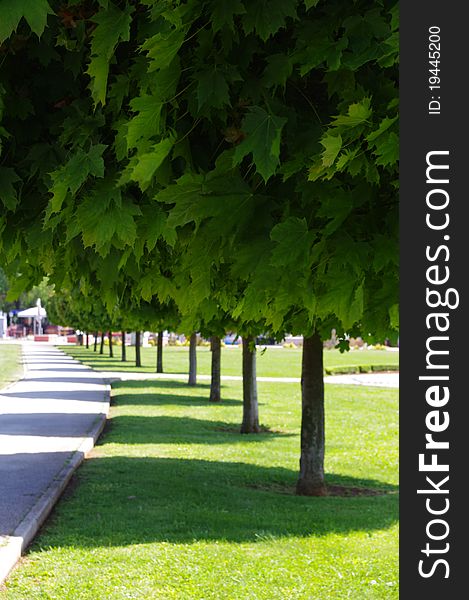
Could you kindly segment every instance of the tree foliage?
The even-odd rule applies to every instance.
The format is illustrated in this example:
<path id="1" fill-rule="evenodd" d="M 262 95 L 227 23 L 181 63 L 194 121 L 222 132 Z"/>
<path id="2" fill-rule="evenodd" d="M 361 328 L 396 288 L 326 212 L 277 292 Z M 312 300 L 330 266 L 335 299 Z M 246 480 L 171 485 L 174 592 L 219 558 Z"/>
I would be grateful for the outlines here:
<path id="1" fill-rule="evenodd" d="M 16 295 L 46 274 L 57 288 L 78 289 L 85 298 L 95 289 L 110 315 L 117 307 L 173 306 L 188 333 L 212 325 L 218 332 L 232 323 L 246 337 L 267 329 L 279 337 L 287 330 L 307 336 L 328 335 L 333 326 L 341 333 L 397 336 L 397 262 L 398 58 L 397 5 L 394 0 L 359 0 L 345 5 L 341 0 L 88 0 L 63 2 L 0 0 L 3 21 L 0 27 L 0 201 L 4 208 L 0 218 L 0 253 L 10 273 L 19 273 L 10 294 Z"/>

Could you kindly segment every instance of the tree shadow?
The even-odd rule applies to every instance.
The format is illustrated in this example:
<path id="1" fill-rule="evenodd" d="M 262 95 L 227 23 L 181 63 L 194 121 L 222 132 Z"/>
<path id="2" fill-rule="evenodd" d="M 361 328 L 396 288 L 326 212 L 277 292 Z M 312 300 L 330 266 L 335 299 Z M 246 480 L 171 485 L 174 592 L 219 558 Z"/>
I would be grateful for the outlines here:
<path id="1" fill-rule="evenodd" d="M 277 467 L 269 468 L 243 463 L 165 458 L 135 458 L 115 456 L 89 459 L 76 477 L 77 485 L 66 500 L 67 506 L 60 505 L 49 525 L 58 525 L 51 529 L 43 543 L 49 546 L 78 545 L 82 547 L 119 546 L 160 541 L 170 543 L 191 543 L 200 540 L 218 540 L 238 543 L 260 541 L 264 538 L 321 536 L 333 533 L 341 534 L 387 528 L 396 523 L 398 518 L 398 497 L 395 486 L 371 480 L 362 480 L 330 474 L 328 484 L 374 487 L 389 492 L 375 496 L 310 498 L 252 488 L 254 484 L 268 486 L 277 483 L 294 490 L 297 472 Z"/>
<path id="2" fill-rule="evenodd" d="M 27 382 L 52 383 L 64 383 L 83 384 L 87 385 L 92 384 L 98 384 L 102 382 L 105 378 L 101 377 L 100 374 L 95 374 L 91 371 L 87 372 L 92 376 L 88 377 L 77 376 L 76 378 L 71 372 L 70 376 L 62 377 L 27 377 Z"/>
<path id="3" fill-rule="evenodd" d="M 144 388 L 152 387 L 164 389 L 173 389 L 175 388 L 188 390 L 195 389 L 210 389 L 210 383 L 199 383 L 195 386 L 188 386 L 187 381 L 164 379 L 149 379 L 127 380 L 116 379 L 110 378 L 113 379 L 112 383 L 113 389 L 129 388 L 138 390 Z M 222 385 L 221 388 L 226 387 Z"/>
<path id="4" fill-rule="evenodd" d="M 8 398 L 14 398 L 32 400 L 62 400 L 65 402 L 68 400 L 84 401 L 89 402 L 103 402 L 105 390 L 87 389 L 83 390 L 77 390 L 55 391 L 49 390 L 41 391 L 12 392 L 8 391 L 2 392 L 1 396 Z M 88 381 L 88 384 L 97 383 L 92 381 Z"/>
<path id="5" fill-rule="evenodd" d="M 240 423 L 198 419 L 189 417 L 153 416 L 117 416 L 107 421 L 106 434 L 103 444 L 113 443 L 122 444 L 173 444 L 177 445 L 198 444 L 221 444 L 241 442 L 262 442 L 279 437 L 289 437 L 297 434 L 266 430 L 260 434 L 247 435 L 239 433 Z"/>
<path id="6" fill-rule="evenodd" d="M 119 380 L 112 383 L 113 392 L 122 389 L 127 393 L 112 396 L 112 400 L 113 404 L 123 405 L 150 406 L 163 406 L 167 405 L 180 406 L 238 406 L 242 405 L 242 400 L 222 397 L 220 402 L 210 402 L 208 391 L 210 388 L 210 384 L 201 384 L 194 387 L 189 387 L 186 382 L 162 380 L 141 380 L 123 381 Z M 207 390 L 206 395 L 189 395 L 189 390 L 200 390 Z M 170 393 L 174 389 L 188 392 L 188 395 L 180 395 Z M 155 393 L 143 393 L 139 390 L 151 388 L 155 389 Z M 164 390 L 169 390 L 169 393 L 160 393 L 159 389 Z M 126 392 L 130 388 L 132 392 Z M 222 390 L 226 386 L 221 386 Z"/>
<path id="7" fill-rule="evenodd" d="M 34 436 L 50 438 L 62 437 L 69 438 L 83 438 L 92 428 L 96 421 L 97 415 L 105 413 L 72 413 L 62 412 L 56 413 L 40 412 L 38 413 L 7 413 L 0 415 L 0 435 L 15 436 Z"/>
<path id="8" fill-rule="evenodd" d="M 91 372 L 90 367 L 75 367 L 74 363 L 71 367 L 53 367 L 35 368 L 27 369 L 32 372 L 42 371 L 55 372 L 61 371 L 74 372 L 72 373 L 79 372 L 84 372 L 89 373 Z M 27 368 L 30 363 L 26 363 Z M 39 363 L 42 364 L 44 363 Z"/>

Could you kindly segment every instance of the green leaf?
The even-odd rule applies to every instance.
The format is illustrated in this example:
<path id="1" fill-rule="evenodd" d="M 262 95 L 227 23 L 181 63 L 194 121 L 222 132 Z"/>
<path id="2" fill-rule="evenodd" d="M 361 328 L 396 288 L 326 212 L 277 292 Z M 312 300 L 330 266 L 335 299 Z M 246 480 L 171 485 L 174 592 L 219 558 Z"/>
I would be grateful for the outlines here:
<path id="1" fill-rule="evenodd" d="M 46 223 L 52 214 L 60 211 L 68 191 L 74 195 L 90 175 L 97 177 L 103 177 L 104 173 L 104 163 L 102 156 L 106 146 L 101 144 L 92 146 L 88 152 L 79 149 L 66 164 L 56 171 L 50 174 L 54 183 L 50 189 L 52 197 L 46 212 Z"/>
<path id="2" fill-rule="evenodd" d="M 149 185 L 155 173 L 155 172 L 169 154 L 174 144 L 175 140 L 174 136 L 169 137 L 152 146 L 151 152 L 149 152 L 138 156 L 136 165 L 133 169 L 131 176 L 132 180 L 138 183 L 143 192 Z"/>
<path id="3" fill-rule="evenodd" d="M 389 315 L 391 327 L 392 327 L 397 330 L 399 329 L 399 304 L 395 304 L 390 307 L 389 311 Z"/>
<path id="4" fill-rule="evenodd" d="M 129 121 L 127 133 L 126 137 L 128 149 L 136 148 L 138 142 L 143 138 L 147 139 L 160 133 L 160 129 L 161 113 L 163 105 L 161 101 L 156 97 L 152 95 L 144 95 L 133 99 L 130 103 L 131 110 L 139 113 Z"/>
<path id="5" fill-rule="evenodd" d="M 212 67 L 208 70 L 197 75 L 197 82 L 198 80 L 197 91 L 198 107 L 199 111 L 206 104 L 211 107 L 217 108 L 221 108 L 226 105 L 230 105 L 229 90 L 227 82 L 220 71 Z"/>
<path id="6" fill-rule="evenodd" d="M 92 21 L 97 24 L 92 34 L 91 51 L 91 60 L 86 72 L 91 78 L 91 93 L 96 106 L 99 102 L 105 105 L 108 74 L 110 61 L 117 45 L 121 41 L 129 41 L 131 16 L 134 9 L 128 4 L 123 11 L 119 9 L 111 2 L 107 8 L 101 10 L 93 16 Z"/>
<path id="7" fill-rule="evenodd" d="M 347 114 L 343 115 L 339 115 L 332 121 L 332 125 L 337 126 L 354 127 L 368 122 L 372 114 L 371 103 L 371 98 L 365 98 L 360 102 L 351 104 L 348 108 Z"/>
<path id="8" fill-rule="evenodd" d="M 136 225 L 134 217 L 142 214 L 140 209 L 128 199 L 122 198 L 121 192 L 114 180 L 104 180 L 97 184 L 93 190 L 78 207 L 75 217 L 79 225 L 85 247 L 94 247 L 103 256 L 109 252 L 110 244 L 117 242 L 132 246 L 136 239 Z"/>
<path id="9" fill-rule="evenodd" d="M 215 33 L 226 26 L 232 31 L 234 31 L 234 16 L 245 14 L 246 10 L 241 0 L 214 0 L 211 11 L 212 28 Z"/>
<path id="10" fill-rule="evenodd" d="M 304 2 L 306 10 L 308 10 L 313 7 L 316 7 L 320 0 L 304 0 Z"/>
<path id="11" fill-rule="evenodd" d="M 0 43 L 3 43 L 17 27 L 22 17 L 24 17 L 33 32 L 40 37 L 46 27 L 48 14 L 54 14 L 46 0 L 0 0 Z"/>
<path id="12" fill-rule="evenodd" d="M 261 38 L 264 42 L 281 28 L 285 27 L 287 17 L 295 19 L 297 18 L 296 10 L 297 0 L 257 0 L 254 2 L 246 2 L 246 13 L 242 18 L 244 32 L 248 34 L 255 31 Z"/>
<path id="13" fill-rule="evenodd" d="M 322 156 L 322 164 L 327 167 L 331 166 L 334 162 L 342 147 L 342 137 L 339 135 L 341 134 L 335 135 L 326 134 L 326 136 L 322 138 L 320 142 L 324 149 Z"/>
<path id="14" fill-rule="evenodd" d="M 183 43 L 189 26 L 185 26 L 181 28 L 173 29 L 169 34 L 158 33 L 146 40 L 142 46 L 142 50 L 146 52 L 148 57 L 151 61 L 148 70 L 150 72 L 168 67 L 177 54 Z"/>
<path id="15" fill-rule="evenodd" d="M 13 169 L 6 167 L 0 167 L 0 200 L 6 208 L 13 211 L 16 207 L 18 203 L 18 197 L 15 189 L 14 184 L 22 180 Z"/>
<path id="16" fill-rule="evenodd" d="M 378 128 L 369 134 L 366 139 L 370 145 L 374 142 L 396 122 L 399 116 L 396 116 L 392 118 L 385 117 L 381 122 Z"/>
<path id="17" fill-rule="evenodd" d="M 276 243 L 270 263 L 275 267 L 290 268 L 304 268 L 308 261 L 313 241 L 314 235 L 309 229 L 305 218 L 290 217 L 278 224 L 272 229 L 270 237 Z"/>
<path id="18" fill-rule="evenodd" d="M 262 77 L 263 84 L 267 87 L 280 86 L 284 88 L 287 80 L 290 76 L 293 69 L 293 65 L 290 57 L 284 54 L 273 54 L 267 58 L 267 64 Z"/>
<path id="19" fill-rule="evenodd" d="M 377 144 L 374 154 L 378 157 L 376 161 L 376 165 L 387 166 L 396 164 L 398 160 L 399 156 L 399 138 L 394 132 L 390 132 L 383 142 Z"/>
<path id="20" fill-rule="evenodd" d="M 250 108 L 248 113 L 244 119 L 242 128 L 247 137 L 236 147 L 233 159 L 234 166 L 240 163 L 246 155 L 252 153 L 253 160 L 257 171 L 266 181 L 274 174 L 279 163 L 281 132 L 288 119 L 269 114 L 262 107 L 255 106 Z"/>

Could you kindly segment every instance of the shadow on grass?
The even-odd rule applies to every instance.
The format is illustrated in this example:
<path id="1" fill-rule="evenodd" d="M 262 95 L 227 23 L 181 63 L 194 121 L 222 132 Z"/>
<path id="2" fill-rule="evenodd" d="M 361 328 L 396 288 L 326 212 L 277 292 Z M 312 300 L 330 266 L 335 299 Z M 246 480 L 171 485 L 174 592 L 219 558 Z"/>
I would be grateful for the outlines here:
<path id="1" fill-rule="evenodd" d="M 36 545 L 93 547 L 151 543 L 157 541 L 173 543 L 189 543 L 201 540 L 217 540 L 241 543 L 281 537 L 338 534 L 387 528 L 396 523 L 398 518 L 398 494 L 342 498 L 334 497 L 310 498 L 255 489 L 250 486 L 280 484 L 294 488 L 297 473 L 283 468 L 269 468 L 243 463 L 164 458 L 132 458 L 118 456 L 88 459 L 77 475 L 75 488 L 59 506 L 46 528 L 46 535 Z M 383 484 L 372 480 L 362 480 L 330 474 L 328 484 L 361 486 L 384 488 Z M 384 485 L 388 491 L 396 490 L 394 486 Z"/>
<path id="2" fill-rule="evenodd" d="M 157 388 L 154 393 L 146 393 L 138 392 L 119 395 L 113 395 L 111 399 L 113 405 L 124 406 L 198 406 L 240 406 L 243 402 L 237 399 L 223 398 L 221 402 L 214 403 L 209 401 L 209 396 L 208 389 L 206 395 L 179 395 L 168 393 L 162 393 L 158 392 L 159 386 L 153 386 L 152 381 L 141 387 L 147 389 L 153 387 Z M 160 387 L 164 389 L 173 387 L 168 385 Z M 127 388 L 123 384 L 121 388 Z M 113 390 L 119 389 L 113 386 Z M 262 402 L 258 404 L 262 407 Z"/>
<path id="3" fill-rule="evenodd" d="M 158 379 L 120 380 L 114 379 L 112 382 L 113 389 L 128 388 L 139 390 L 139 389 L 152 387 L 162 389 L 173 389 L 175 388 L 188 390 L 199 389 L 210 389 L 210 383 L 199 383 L 195 386 L 189 386 L 186 381 L 180 380 Z M 221 388 L 226 387 L 222 385 Z"/>
<path id="4" fill-rule="evenodd" d="M 262 442 L 279 437 L 289 437 L 297 434 L 272 431 L 266 431 L 259 434 L 248 435 L 239 433 L 240 423 L 198 419 L 188 417 L 154 416 L 116 416 L 108 421 L 106 428 L 106 434 L 102 444 L 114 443 L 121 444 L 174 444 L 178 445 L 197 444 L 221 444 L 241 442 Z"/>

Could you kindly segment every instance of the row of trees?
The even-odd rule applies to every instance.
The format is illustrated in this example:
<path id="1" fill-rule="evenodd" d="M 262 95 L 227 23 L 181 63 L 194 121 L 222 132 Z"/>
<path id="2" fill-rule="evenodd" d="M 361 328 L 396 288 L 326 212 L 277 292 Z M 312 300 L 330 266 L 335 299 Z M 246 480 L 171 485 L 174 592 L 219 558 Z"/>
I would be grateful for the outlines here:
<path id="1" fill-rule="evenodd" d="M 0 200 L 5 208 L 0 218 L 1 257 L 14 280 L 12 297 L 47 275 L 59 290 L 71 290 L 90 307 L 90 319 L 102 309 L 109 315 L 137 315 L 151 309 L 156 330 L 169 326 L 175 313 L 181 331 L 220 337 L 227 330 L 237 330 L 244 338 L 245 405 L 254 398 L 254 337 L 265 330 L 281 338 L 285 331 L 303 334 L 301 459 L 297 493 L 324 495 L 324 390 L 322 380 L 322 340 L 334 326 L 338 331 L 392 338 L 397 333 L 397 155 L 397 10 L 395 2 L 362 0 L 346 5 L 339 0 L 139 0 L 60 1 L 3 0 L 0 30 Z"/>

